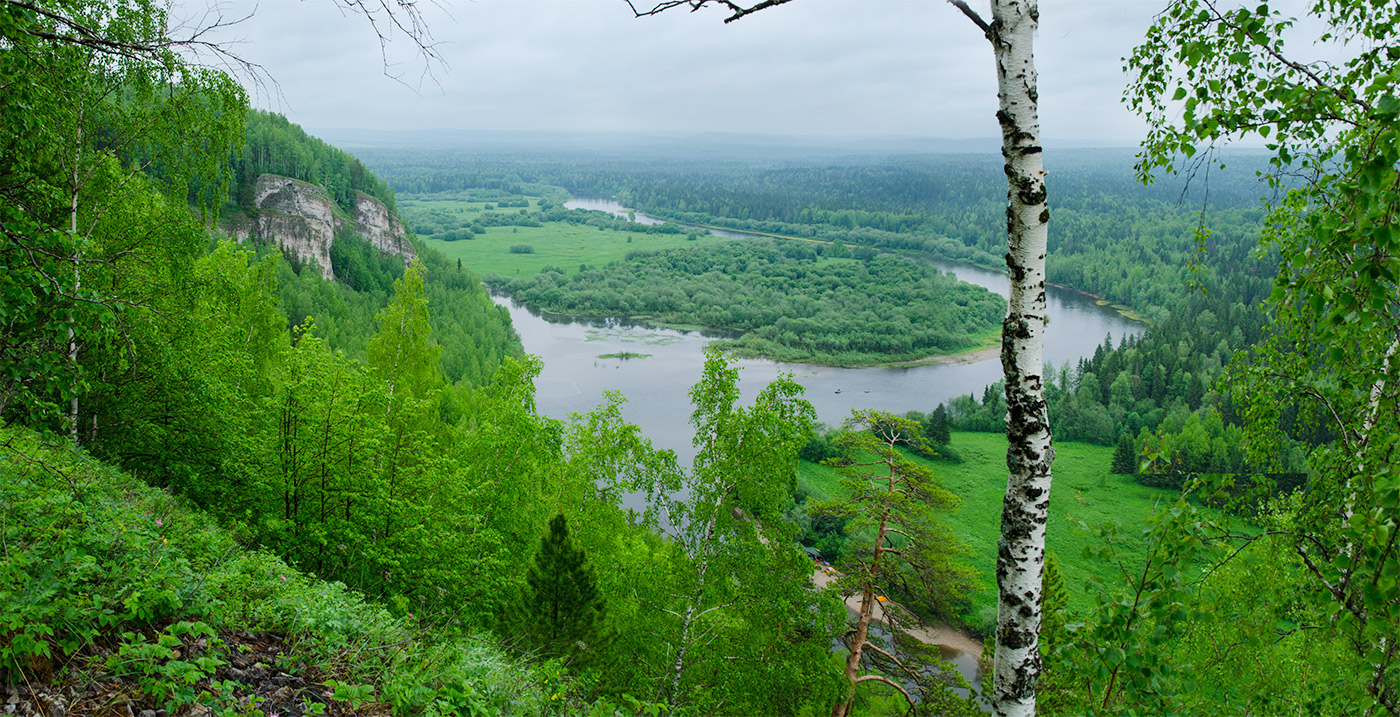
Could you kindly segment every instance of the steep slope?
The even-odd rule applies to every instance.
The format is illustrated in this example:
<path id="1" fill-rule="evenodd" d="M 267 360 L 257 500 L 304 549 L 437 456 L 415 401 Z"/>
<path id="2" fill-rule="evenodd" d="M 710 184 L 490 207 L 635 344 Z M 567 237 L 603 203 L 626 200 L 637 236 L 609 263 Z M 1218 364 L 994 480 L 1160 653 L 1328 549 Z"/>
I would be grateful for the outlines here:
<path id="1" fill-rule="evenodd" d="M 390 713 L 538 714 L 549 701 L 541 672 L 518 664 L 485 641 L 464 637 L 440 639 L 441 626 L 421 624 L 410 614 L 399 618 L 340 584 L 314 579 L 265 552 L 246 550 L 204 514 L 118 470 L 24 428 L 0 428 L 0 533 L 7 557 L 0 564 L 0 678 L 7 715 L 134 714 L 160 709 L 179 714 L 381 715 Z"/>

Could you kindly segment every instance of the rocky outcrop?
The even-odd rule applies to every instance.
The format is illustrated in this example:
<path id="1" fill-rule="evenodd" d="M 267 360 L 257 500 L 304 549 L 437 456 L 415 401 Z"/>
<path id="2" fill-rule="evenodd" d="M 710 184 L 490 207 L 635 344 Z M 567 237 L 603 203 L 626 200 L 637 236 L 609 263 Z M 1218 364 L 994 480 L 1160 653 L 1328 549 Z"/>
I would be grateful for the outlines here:
<path id="1" fill-rule="evenodd" d="M 403 225 L 383 203 L 365 194 L 357 195 L 352 217 L 348 215 L 318 186 L 285 177 L 265 174 L 258 177 L 252 199 L 257 214 L 250 220 L 229 220 L 224 223 L 224 230 L 240 242 L 251 239 L 276 243 L 284 253 L 306 264 L 315 264 L 325 279 L 334 280 L 329 250 L 338 231 L 348 229 L 359 234 L 381 252 L 401 256 L 407 264 L 417 256 L 407 239 Z"/>
<path id="2" fill-rule="evenodd" d="M 366 194 L 358 193 L 356 199 L 354 217 L 359 233 L 381 252 L 400 255 L 409 263 L 417 255 L 407 240 L 405 228 L 394 213 L 378 200 Z"/>

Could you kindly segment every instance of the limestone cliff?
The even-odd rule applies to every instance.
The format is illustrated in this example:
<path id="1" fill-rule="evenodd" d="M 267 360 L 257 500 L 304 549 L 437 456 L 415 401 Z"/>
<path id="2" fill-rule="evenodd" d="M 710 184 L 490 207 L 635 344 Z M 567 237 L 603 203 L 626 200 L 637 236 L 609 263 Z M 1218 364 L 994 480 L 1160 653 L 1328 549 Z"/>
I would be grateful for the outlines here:
<path id="1" fill-rule="evenodd" d="M 249 238 L 276 243 L 286 255 L 295 257 L 307 265 L 316 264 L 324 279 L 335 280 L 329 253 L 337 231 L 348 229 L 357 233 L 382 252 L 401 256 L 407 264 L 417 256 L 407 240 L 403 224 L 383 203 L 365 194 L 357 194 L 351 217 L 318 186 L 281 176 L 264 174 L 257 179 L 252 201 L 257 213 L 251 218 L 231 218 L 223 223 L 225 231 L 241 242 Z"/>

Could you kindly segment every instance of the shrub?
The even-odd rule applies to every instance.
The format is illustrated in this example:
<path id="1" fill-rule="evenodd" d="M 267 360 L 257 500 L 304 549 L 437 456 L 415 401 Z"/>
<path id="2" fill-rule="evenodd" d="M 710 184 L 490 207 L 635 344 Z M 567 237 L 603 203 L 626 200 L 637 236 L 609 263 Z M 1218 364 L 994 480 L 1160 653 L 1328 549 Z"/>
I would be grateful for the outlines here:
<path id="1" fill-rule="evenodd" d="M 518 254 L 530 254 L 534 253 L 534 249 L 532 245 L 528 244 L 514 244 L 509 247 L 509 253 Z"/>
<path id="2" fill-rule="evenodd" d="M 522 664 L 486 641 L 457 629 L 444 630 L 412 615 L 398 616 L 342 584 L 317 580 L 264 550 L 246 551 L 207 517 L 164 492 L 72 450 L 64 441 L 46 439 L 23 429 L 0 427 L 0 502 L 9 517 L 0 527 L 8 553 L 0 565 L 0 683 L 63 680 L 75 685 L 102 675 L 122 677 L 142 704 L 184 711 L 199 703 L 219 714 L 247 686 L 236 680 L 217 680 L 214 673 L 229 660 L 228 636 L 259 631 L 284 636 L 288 662 L 313 674 L 337 676 L 323 684 L 350 708 L 371 700 L 408 714 L 542 714 L 559 688 L 543 669 Z"/>

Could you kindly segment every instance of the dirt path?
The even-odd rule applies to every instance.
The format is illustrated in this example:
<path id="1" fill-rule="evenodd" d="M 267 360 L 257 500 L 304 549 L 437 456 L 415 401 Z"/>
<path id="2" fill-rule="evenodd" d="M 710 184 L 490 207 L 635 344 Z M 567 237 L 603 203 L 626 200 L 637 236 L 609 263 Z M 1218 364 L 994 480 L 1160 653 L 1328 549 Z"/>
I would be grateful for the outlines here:
<path id="1" fill-rule="evenodd" d="M 981 657 L 983 644 L 944 622 L 939 622 L 931 626 L 918 626 L 912 618 L 899 621 L 906 626 L 903 631 L 917 640 L 926 644 L 942 646 L 970 654 L 975 660 Z M 816 568 L 813 574 L 813 583 L 820 588 L 824 588 L 836 580 L 837 576 L 829 574 L 822 568 Z M 875 621 L 886 623 L 885 612 L 886 605 L 891 605 L 895 609 L 903 610 L 892 603 L 876 603 L 872 616 Z M 853 595 L 844 600 L 849 612 L 853 615 L 857 615 L 859 611 L 858 598 Z"/>

